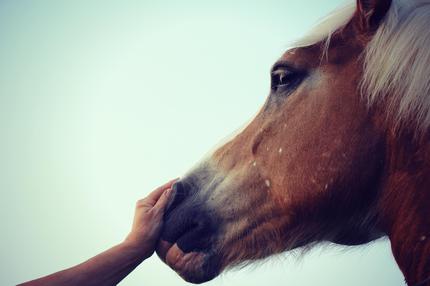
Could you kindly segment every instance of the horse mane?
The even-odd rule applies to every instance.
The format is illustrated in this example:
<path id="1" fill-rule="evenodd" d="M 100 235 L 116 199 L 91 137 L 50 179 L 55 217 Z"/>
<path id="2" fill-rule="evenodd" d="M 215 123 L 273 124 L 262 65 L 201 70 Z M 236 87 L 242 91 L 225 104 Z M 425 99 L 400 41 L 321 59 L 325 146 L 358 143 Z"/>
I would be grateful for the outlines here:
<path id="1" fill-rule="evenodd" d="M 355 3 L 348 3 L 333 11 L 319 21 L 301 38 L 292 42 L 292 46 L 296 48 L 310 46 L 320 42 L 325 42 L 326 49 L 328 50 L 328 48 L 332 34 L 346 25 L 351 19 L 355 11 L 356 7 Z"/>
<path id="2" fill-rule="evenodd" d="M 427 132 L 430 126 L 430 0 L 393 0 L 390 9 L 365 49 L 363 54 L 364 64 L 362 81 L 360 87 L 362 95 L 370 107 L 379 102 L 384 102 L 386 106 L 385 110 L 387 118 L 393 120 L 395 130 L 408 127 L 414 130 L 416 134 L 421 135 Z M 356 4 L 349 4 L 336 10 L 325 18 L 306 36 L 295 43 L 295 47 L 308 46 L 325 40 L 325 53 L 327 53 L 330 42 L 331 35 L 351 20 L 355 10 Z"/>
<path id="3" fill-rule="evenodd" d="M 364 71 L 362 86 L 363 93 L 370 104 L 383 100 L 388 104 L 386 111 L 388 116 L 393 119 L 396 129 L 406 126 L 412 127 L 420 134 L 426 132 L 430 125 L 430 4 L 429 0 L 394 0 L 390 9 L 383 22 L 366 48 L 365 52 Z"/>

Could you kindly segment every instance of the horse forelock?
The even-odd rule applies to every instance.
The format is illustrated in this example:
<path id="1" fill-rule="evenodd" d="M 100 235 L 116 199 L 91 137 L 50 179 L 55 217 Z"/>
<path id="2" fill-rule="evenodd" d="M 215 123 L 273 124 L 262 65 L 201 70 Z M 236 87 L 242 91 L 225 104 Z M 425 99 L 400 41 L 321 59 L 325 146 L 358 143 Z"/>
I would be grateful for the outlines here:
<path id="1" fill-rule="evenodd" d="M 427 133 L 430 126 L 430 48 L 430 4 L 430 0 L 393 0 L 390 9 L 365 49 L 363 55 L 364 63 L 362 80 L 359 88 L 362 95 L 369 107 L 379 103 L 385 104 L 384 110 L 387 118 L 393 122 L 394 130 L 398 131 L 404 128 L 410 128 L 419 136 Z M 353 2 L 336 10 L 323 19 L 306 35 L 301 39 L 292 44 L 296 48 L 308 46 L 322 42 L 326 45 L 322 55 L 323 58 L 328 51 L 332 34 L 341 29 L 352 19 L 356 6 Z"/>
<path id="2" fill-rule="evenodd" d="M 292 42 L 291 45 L 296 48 L 304 47 L 312 45 L 321 42 L 326 42 L 327 47 L 330 41 L 331 35 L 344 26 L 351 20 L 355 11 L 356 5 L 352 3 L 348 3 L 338 8 L 323 18 L 319 21 L 301 38 Z"/>

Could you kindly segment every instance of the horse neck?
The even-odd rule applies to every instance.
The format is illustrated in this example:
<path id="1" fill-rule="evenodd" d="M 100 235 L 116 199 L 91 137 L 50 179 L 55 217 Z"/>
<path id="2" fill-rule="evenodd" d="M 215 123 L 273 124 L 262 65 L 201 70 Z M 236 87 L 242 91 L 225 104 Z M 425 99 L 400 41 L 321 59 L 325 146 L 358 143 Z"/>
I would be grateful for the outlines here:
<path id="1" fill-rule="evenodd" d="M 387 168 L 386 179 L 381 196 L 380 207 L 380 212 L 385 230 L 390 238 L 393 254 L 409 285 L 430 285 L 430 281 L 425 282 L 430 276 L 430 149 L 429 138 L 419 141 L 414 141 L 412 136 L 403 135 L 399 138 L 391 134 L 387 142 Z"/>

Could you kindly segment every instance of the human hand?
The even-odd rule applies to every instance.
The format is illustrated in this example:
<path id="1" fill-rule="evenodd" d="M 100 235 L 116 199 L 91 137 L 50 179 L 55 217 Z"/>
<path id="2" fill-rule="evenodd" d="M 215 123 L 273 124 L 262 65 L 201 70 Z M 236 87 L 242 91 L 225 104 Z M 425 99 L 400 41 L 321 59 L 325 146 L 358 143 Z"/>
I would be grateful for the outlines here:
<path id="1" fill-rule="evenodd" d="M 135 248 L 142 254 L 144 259 L 150 257 L 154 251 L 159 238 L 163 223 L 163 215 L 171 193 L 171 188 L 173 184 L 178 179 L 175 179 L 151 192 L 146 198 L 137 201 L 135 210 L 135 214 L 132 229 L 124 242 Z"/>

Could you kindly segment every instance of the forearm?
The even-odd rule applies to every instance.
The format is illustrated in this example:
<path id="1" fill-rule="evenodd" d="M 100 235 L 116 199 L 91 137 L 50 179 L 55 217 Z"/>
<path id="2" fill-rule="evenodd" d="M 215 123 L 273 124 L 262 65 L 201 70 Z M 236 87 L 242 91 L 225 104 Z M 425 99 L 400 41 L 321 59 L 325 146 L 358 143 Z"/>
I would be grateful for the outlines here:
<path id="1" fill-rule="evenodd" d="M 20 284 L 20 286 L 58 285 L 63 286 L 69 286 L 80 285 L 84 286 L 97 285 L 116 285 L 134 269 L 145 259 L 145 252 L 140 248 L 136 247 L 130 243 L 124 242 L 80 264 L 73 267 L 50 275 L 39 279 Z"/>
<path id="2" fill-rule="evenodd" d="M 144 260 L 153 254 L 161 230 L 165 206 L 167 205 L 171 187 L 175 180 L 173 180 L 168 183 L 156 189 L 144 199 L 138 201 L 136 205 L 135 215 L 132 230 L 124 242 L 76 266 L 47 276 L 18 285 L 21 286 L 37 286 L 41 285 L 46 286 L 73 286 L 77 285 L 82 286 L 105 286 L 116 285 L 141 263 Z"/>

